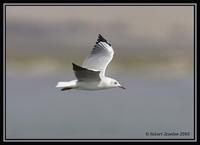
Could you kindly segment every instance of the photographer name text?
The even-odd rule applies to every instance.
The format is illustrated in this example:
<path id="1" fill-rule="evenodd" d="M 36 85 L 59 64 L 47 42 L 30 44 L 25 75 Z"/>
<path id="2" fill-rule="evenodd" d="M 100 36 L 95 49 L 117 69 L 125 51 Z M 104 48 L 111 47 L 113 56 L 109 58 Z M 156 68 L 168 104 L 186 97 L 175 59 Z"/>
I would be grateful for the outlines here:
<path id="1" fill-rule="evenodd" d="M 190 136 L 190 132 L 146 132 L 146 136 Z"/>

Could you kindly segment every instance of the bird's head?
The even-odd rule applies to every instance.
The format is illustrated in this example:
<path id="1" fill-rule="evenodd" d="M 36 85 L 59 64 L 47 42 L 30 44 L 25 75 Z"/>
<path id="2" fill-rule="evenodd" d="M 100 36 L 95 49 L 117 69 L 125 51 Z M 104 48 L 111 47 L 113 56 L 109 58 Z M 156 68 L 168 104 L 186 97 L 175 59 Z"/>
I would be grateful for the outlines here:
<path id="1" fill-rule="evenodd" d="M 111 79 L 110 82 L 110 87 L 111 85 L 114 89 L 114 87 L 118 87 L 124 89 L 126 88 L 120 84 L 117 80 L 113 79 Z"/>

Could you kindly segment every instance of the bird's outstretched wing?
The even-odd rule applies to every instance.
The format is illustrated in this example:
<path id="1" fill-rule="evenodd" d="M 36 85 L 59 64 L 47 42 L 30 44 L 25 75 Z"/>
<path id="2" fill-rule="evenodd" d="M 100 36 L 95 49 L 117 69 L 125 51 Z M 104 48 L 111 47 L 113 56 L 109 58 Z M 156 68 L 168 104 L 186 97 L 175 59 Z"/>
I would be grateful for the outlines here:
<path id="1" fill-rule="evenodd" d="M 110 43 L 104 38 L 99 34 L 95 45 L 90 54 L 85 60 L 82 65 L 83 67 L 88 69 L 100 71 L 100 74 L 104 76 L 106 68 L 112 59 L 113 57 L 114 52 L 112 47 Z"/>
<path id="2" fill-rule="evenodd" d="M 95 71 L 84 68 L 77 65 L 73 63 L 72 62 L 74 72 L 76 77 L 77 77 L 78 81 L 83 81 L 88 82 L 99 81 L 101 80 L 99 75 L 100 73 L 100 71 Z"/>

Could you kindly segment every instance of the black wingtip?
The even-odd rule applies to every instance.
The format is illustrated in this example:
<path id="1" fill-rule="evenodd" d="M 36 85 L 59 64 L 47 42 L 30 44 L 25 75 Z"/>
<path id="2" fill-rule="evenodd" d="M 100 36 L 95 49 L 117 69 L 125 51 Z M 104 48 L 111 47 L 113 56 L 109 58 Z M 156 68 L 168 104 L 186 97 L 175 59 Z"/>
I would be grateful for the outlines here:
<path id="1" fill-rule="evenodd" d="M 110 46 L 112 45 L 100 34 L 98 34 L 98 38 L 96 44 L 98 44 L 100 42 L 105 42 Z"/>
<path id="2" fill-rule="evenodd" d="M 98 34 L 98 38 L 99 37 L 103 38 L 101 34 Z"/>
<path id="3" fill-rule="evenodd" d="M 107 42 L 105 38 L 102 38 L 104 37 L 100 34 L 98 34 L 98 37 L 97 42 Z"/>

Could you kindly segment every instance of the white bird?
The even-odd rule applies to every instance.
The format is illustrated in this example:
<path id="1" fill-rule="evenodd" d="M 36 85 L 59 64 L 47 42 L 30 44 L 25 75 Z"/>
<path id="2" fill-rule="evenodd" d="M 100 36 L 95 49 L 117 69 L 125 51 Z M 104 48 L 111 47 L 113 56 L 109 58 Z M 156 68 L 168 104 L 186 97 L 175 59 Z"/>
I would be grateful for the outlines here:
<path id="1" fill-rule="evenodd" d="M 85 90 L 99 90 L 113 88 L 119 87 L 120 88 L 125 89 L 118 81 L 112 78 L 108 77 L 105 76 L 105 72 L 106 68 L 112 59 L 114 54 L 113 48 L 112 47 L 110 43 L 99 34 L 95 45 L 90 54 L 85 60 L 83 63 L 82 67 L 72 63 L 74 72 L 77 79 L 78 80 L 74 80 L 66 82 L 58 82 L 56 87 L 62 88 L 61 91 L 72 89 Z"/>

